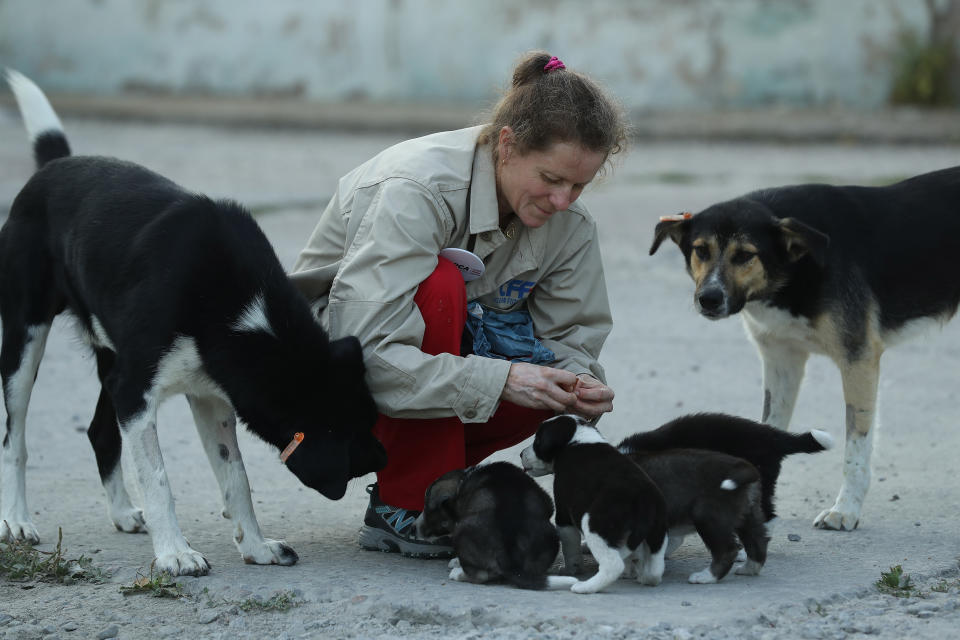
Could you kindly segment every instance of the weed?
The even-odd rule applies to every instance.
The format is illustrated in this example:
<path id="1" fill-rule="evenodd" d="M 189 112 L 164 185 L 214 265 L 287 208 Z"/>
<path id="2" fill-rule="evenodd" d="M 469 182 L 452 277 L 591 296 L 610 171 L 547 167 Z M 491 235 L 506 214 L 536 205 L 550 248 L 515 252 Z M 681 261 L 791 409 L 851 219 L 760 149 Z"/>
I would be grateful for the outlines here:
<path id="1" fill-rule="evenodd" d="M 881 577 L 875 584 L 880 591 L 897 597 L 908 597 L 920 595 L 914 589 L 910 575 L 904 573 L 901 565 L 892 566 L 888 572 L 881 572 Z"/>
<path id="2" fill-rule="evenodd" d="M 5 576 L 8 580 L 20 582 L 37 581 L 70 584 L 80 581 L 102 584 L 109 575 L 98 568 L 93 567 L 92 559 L 82 555 L 74 559 L 65 559 L 62 547 L 62 527 L 58 532 L 58 541 L 54 550 L 49 552 L 37 550 L 25 542 L 16 541 L 0 544 L 0 576 Z"/>
<path id="3" fill-rule="evenodd" d="M 139 570 L 132 586 L 120 586 L 120 592 L 125 596 L 143 593 L 149 594 L 155 597 L 166 598 L 182 598 L 183 594 L 179 583 L 173 581 L 170 575 L 166 571 L 155 573 L 153 563 L 151 563 L 149 575 L 145 577 Z"/>
<path id="4" fill-rule="evenodd" d="M 274 611 L 286 612 L 292 608 L 303 604 L 303 600 L 299 600 L 291 591 L 282 591 L 276 593 L 267 600 L 261 600 L 258 598 L 251 598 L 237 604 L 242 611 L 257 611 L 261 612 Z"/>

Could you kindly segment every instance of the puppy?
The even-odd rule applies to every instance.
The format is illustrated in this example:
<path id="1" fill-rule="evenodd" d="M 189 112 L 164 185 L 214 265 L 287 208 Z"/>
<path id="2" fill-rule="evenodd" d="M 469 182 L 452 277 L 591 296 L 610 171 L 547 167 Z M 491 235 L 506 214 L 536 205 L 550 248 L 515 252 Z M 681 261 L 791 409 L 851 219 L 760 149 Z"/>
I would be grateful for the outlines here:
<path id="1" fill-rule="evenodd" d="M 650 251 L 652 255 L 667 237 L 678 244 L 695 285 L 694 302 L 704 318 L 719 319 L 740 313 L 762 361 L 763 393 L 762 421 L 785 430 L 789 425 L 809 354 L 825 354 L 839 366 L 846 411 L 842 485 L 834 505 L 815 516 L 814 527 L 848 531 L 857 527 L 870 481 L 870 462 L 881 356 L 885 350 L 921 328 L 944 323 L 956 313 L 960 299 L 960 280 L 956 276 L 956 257 L 960 249 L 960 216 L 956 215 L 960 192 L 960 166 L 917 176 L 888 186 L 873 187 L 809 184 L 766 189 L 711 206 L 700 213 L 666 217 L 656 226 Z"/>
<path id="2" fill-rule="evenodd" d="M 769 540 L 761 507 L 761 478 L 757 468 L 745 460 L 718 452 L 695 449 L 667 449 L 660 451 L 632 451 L 626 456 L 639 466 L 661 490 L 666 504 L 669 541 L 666 556 L 682 543 L 684 536 L 694 531 L 698 533 L 712 555 L 712 562 L 708 567 L 689 576 L 689 582 L 703 584 L 717 582 L 729 572 L 738 556 L 737 535 L 743 545 L 747 562 L 735 572 L 741 575 L 757 575 L 764 564 Z"/>
<path id="3" fill-rule="evenodd" d="M 638 580 L 643 584 L 657 585 L 662 577 L 667 539 L 667 510 L 662 493 L 641 469 L 607 442 L 585 419 L 572 415 L 560 415 L 543 422 L 537 431 L 533 444 L 522 451 L 521 458 L 525 471 L 534 477 L 554 472 L 554 498 L 556 502 L 556 522 L 561 541 L 565 571 L 573 575 L 579 570 L 581 558 L 580 542 L 582 534 L 591 553 L 598 562 L 598 572 L 588 580 L 576 582 L 570 589 L 577 593 L 593 593 L 603 589 L 623 575 L 626 561 L 640 565 Z"/>
<path id="4" fill-rule="evenodd" d="M 711 450 L 744 459 L 756 467 L 760 474 L 761 506 L 764 518 L 767 522 L 775 517 L 774 494 L 783 459 L 787 456 L 797 453 L 814 453 L 832 448 L 834 440 L 827 432 L 819 430 L 794 434 L 744 418 L 718 413 L 699 413 L 679 417 L 651 431 L 637 433 L 626 438 L 617 446 L 620 451 L 629 455 L 635 453 L 644 455 L 677 448 L 690 448 Z"/>
<path id="5" fill-rule="evenodd" d="M 285 542 L 262 537 L 234 430 L 238 416 L 254 434 L 283 452 L 286 465 L 303 483 L 331 499 L 341 498 L 349 479 L 384 467 L 387 454 L 371 433 L 378 412 L 367 387 L 359 342 L 353 337 L 331 342 L 310 313 L 306 300 L 293 288 L 266 237 L 242 206 L 197 195 L 138 165 L 103 157 L 72 157 L 62 126 L 43 93 L 23 75 L 7 73 L 33 143 L 38 169 L 16 198 L 0 234 L 0 313 L 3 331 L 0 364 L 8 422 L 0 457 L 0 540 L 40 541 L 25 498 L 26 411 L 50 327 L 56 315 L 69 311 L 96 358 L 101 391 L 89 432 L 115 528 L 131 533 L 148 527 L 156 556 L 155 569 L 175 575 L 205 575 L 210 569 L 205 558 L 188 544 L 179 526 L 157 435 L 157 406 L 170 395 L 185 393 L 221 491 L 225 517 L 235 520 L 234 540 L 245 563 L 291 565 L 299 558 Z M 131 463 L 144 500 L 143 512 L 133 506 L 125 486 L 120 451 Z"/>
<path id="6" fill-rule="evenodd" d="M 565 576 L 548 576 L 547 572 L 557 557 L 560 545 L 557 531 L 549 519 L 553 514 L 553 504 L 548 494 L 518 467 L 506 462 L 496 462 L 447 472 L 431 484 L 425 495 L 425 506 L 416 522 L 418 534 L 422 537 L 452 536 L 455 557 L 451 564 L 450 579 L 480 583 L 501 579 L 515 586 L 527 589 L 568 588 L 577 582 L 576 578 Z"/>

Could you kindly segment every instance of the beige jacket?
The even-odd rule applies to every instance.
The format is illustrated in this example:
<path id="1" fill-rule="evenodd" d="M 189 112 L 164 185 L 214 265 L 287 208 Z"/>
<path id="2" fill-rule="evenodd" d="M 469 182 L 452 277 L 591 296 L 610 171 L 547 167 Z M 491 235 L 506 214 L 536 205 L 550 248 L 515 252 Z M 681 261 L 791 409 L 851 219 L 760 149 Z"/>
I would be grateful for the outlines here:
<path id="1" fill-rule="evenodd" d="M 552 366 L 605 379 L 597 359 L 612 324 L 594 221 L 578 201 L 537 229 L 526 228 L 515 216 L 501 232 L 490 147 L 475 145 L 482 126 L 408 140 L 387 149 L 344 176 L 292 270 L 291 281 L 321 310 L 320 317 L 332 339 L 355 334 L 363 345 L 370 387 L 381 412 L 394 417 L 431 418 L 456 415 L 465 422 L 485 422 L 495 413 L 511 362 L 479 356 L 427 355 L 420 351 L 425 324 L 413 299 L 419 284 L 436 268 L 438 252 L 447 247 L 466 248 L 470 234 L 477 234 L 474 252 L 486 263 L 484 276 L 466 284 L 467 299 L 500 310 L 528 309 L 537 337 L 558 356 Z"/>

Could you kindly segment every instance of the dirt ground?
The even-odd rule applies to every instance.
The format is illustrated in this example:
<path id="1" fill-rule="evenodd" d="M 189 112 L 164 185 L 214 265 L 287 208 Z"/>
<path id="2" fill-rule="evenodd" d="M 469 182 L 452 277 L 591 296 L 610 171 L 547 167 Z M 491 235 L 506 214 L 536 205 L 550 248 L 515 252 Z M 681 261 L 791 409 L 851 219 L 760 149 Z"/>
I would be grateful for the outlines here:
<path id="1" fill-rule="evenodd" d="M 355 544 L 372 476 L 355 480 L 342 500 L 333 503 L 299 485 L 266 446 L 245 434 L 240 439 L 264 535 L 284 538 L 301 556 L 295 567 L 245 566 L 233 546 L 229 524 L 221 519 L 218 492 L 183 400 L 170 400 L 160 412 L 160 439 L 184 534 L 214 565 L 209 577 L 178 579 L 184 598 L 168 599 L 119 593 L 149 568 L 152 552 L 147 536 L 118 533 L 109 522 L 94 460 L 84 432 L 92 415 L 97 391 L 94 363 L 63 321 L 51 333 L 28 417 L 28 498 L 45 550 L 51 550 L 60 527 L 68 557 L 86 556 L 111 576 L 102 584 L 54 585 L 0 581 L 0 637 L 197 638 L 424 637 L 568 638 L 572 637 L 741 638 L 948 637 L 960 624 L 957 559 L 960 547 L 960 487 L 952 476 L 960 446 L 957 381 L 960 377 L 960 322 L 902 345 L 883 357 L 880 422 L 874 457 L 874 479 L 859 529 L 850 533 L 813 530 L 812 518 L 832 502 L 840 485 L 842 449 L 787 459 L 777 488 L 780 519 L 773 528 L 768 562 L 759 577 L 729 576 L 717 585 L 689 585 L 685 577 L 710 562 L 700 542 L 689 539 L 667 566 L 663 584 L 651 589 L 622 579 L 604 593 L 590 596 L 448 582 L 445 562 L 413 560 L 362 550 Z M 609 440 L 651 428 L 688 411 L 722 411 L 759 418 L 761 402 L 759 362 L 737 318 L 711 324 L 697 316 L 692 305 L 692 286 L 673 245 L 647 256 L 657 216 L 702 207 L 758 187 L 809 181 L 878 184 L 958 163 L 960 147 L 638 142 L 603 181 L 589 188 L 583 198 L 599 222 L 615 325 L 602 358 L 617 398 L 614 412 L 599 423 Z M 340 175 L 403 135 L 390 133 L 356 134 L 64 119 L 75 153 L 113 155 L 142 163 L 195 190 L 240 200 L 253 209 L 285 266 L 291 266 Z M 799 401 L 792 429 L 821 428 L 843 440 L 843 404 L 838 371 L 827 359 L 812 358 Z M 29 149 L 18 116 L 0 109 L 0 216 L 32 171 Z M 894 595 L 879 593 L 873 583 L 893 565 L 901 565 L 919 588 Z M 294 601 L 289 611 L 260 610 L 277 595 Z M 493 457 L 517 462 L 520 446 Z"/>

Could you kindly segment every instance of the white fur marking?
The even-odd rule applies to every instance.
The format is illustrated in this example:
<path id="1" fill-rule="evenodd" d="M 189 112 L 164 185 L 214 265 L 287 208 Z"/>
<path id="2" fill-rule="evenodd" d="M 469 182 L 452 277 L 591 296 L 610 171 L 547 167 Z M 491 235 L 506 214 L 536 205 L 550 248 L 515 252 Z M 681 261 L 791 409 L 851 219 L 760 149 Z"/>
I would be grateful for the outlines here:
<path id="1" fill-rule="evenodd" d="M 23 118 L 24 124 L 32 143 L 40 134 L 51 131 L 62 132 L 63 126 L 43 92 L 27 77 L 12 69 L 5 69 L 5 75 L 6 79 L 14 94 Z"/>
<path id="2" fill-rule="evenodd" d="M 570 442 L 577 444 L 606 443 L 608 442 L 595 427 L 582 424 L 578 424 L 575 432 Z"/>
<path id="3" fill-rule="evenodd" d="M 738 486 L 736 482 L 728 478 L 721 482 L 720 488 L 726 490 L 735 490 Z"/>
<path id="4" fill-rule="evenodd" d="M 255 332 L 262 331 L 275 338 L 277 337 L 269 322 L 265 307 L 266 303 L 262 293 L 258 293 L 244 309 L 241 313 L 237 320 L 230 325 L 233 330 L 240 332 Z"/>
<path id="5" fill-rule="evenodd" d="M 624 560 L 632 554 L 626 547 L 611 547 L 604 538 L 590 530 L 589 521 L 589 514 L 584 514 L 581 523 L 581 531 L 587 545 L 598 564 L 598 572 L 586 581 L 579 581 L 571 587 L 571 591 L 581 594 L 595 593 L 605 588 L 617 580 L 624 571 L 625 565 Z"/>
<path id="6" fill-rule="evenodd" d="M 106 348 L 116 353 L 116 348 L 108 335 L 100 320 L 95 316 L 91 315 L 90 321 L 93 331 L 94 340 L 93 341 L 94 346 Z"/>
<path id="7" fill-rule="evenodd" d="M 811 430 L 810 433 L 817 442 L 826 449 L 831 449 L 835 445 L 835 441 L 832 435 L 825 431 L 821 430 Z"/>
<path id="8" fill-rule="evenodd" d="M 179 335 L 174 341 L 169 350 L 163 355 L 158 364 L 152 391 L 157 392 L 156 403 L 169 396 L 182 393 L 194 396 L 213 396 L 229 403 L 227 394 L 206 372 L 193 338 Z"/>

